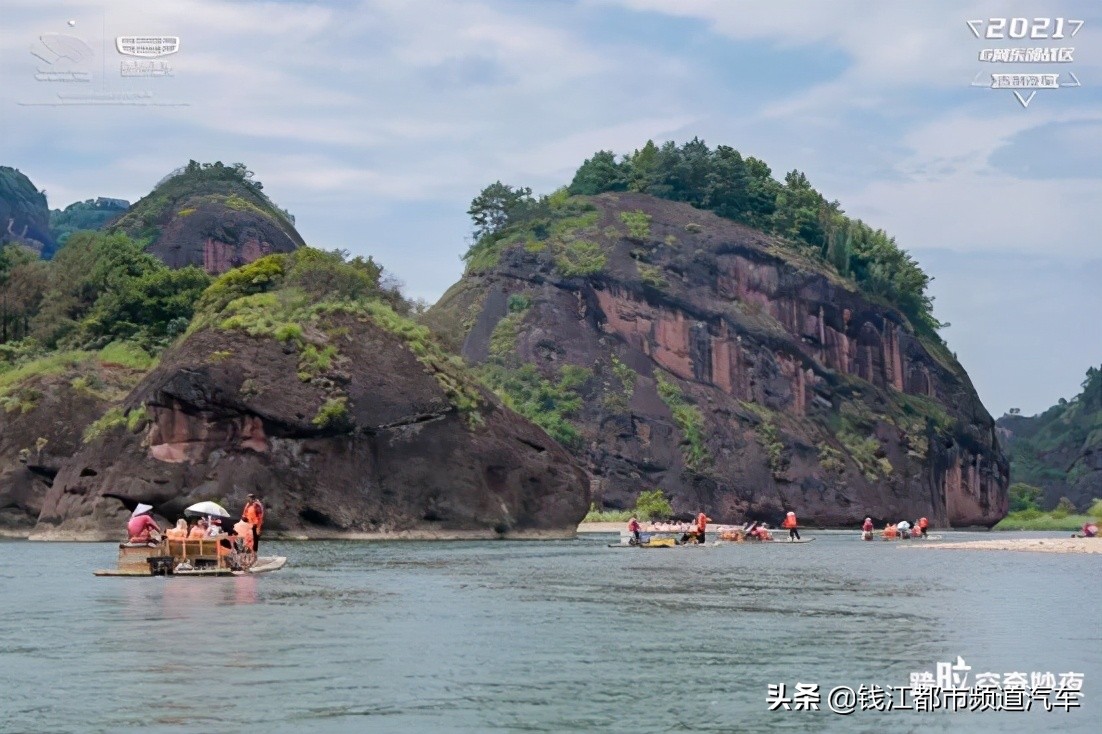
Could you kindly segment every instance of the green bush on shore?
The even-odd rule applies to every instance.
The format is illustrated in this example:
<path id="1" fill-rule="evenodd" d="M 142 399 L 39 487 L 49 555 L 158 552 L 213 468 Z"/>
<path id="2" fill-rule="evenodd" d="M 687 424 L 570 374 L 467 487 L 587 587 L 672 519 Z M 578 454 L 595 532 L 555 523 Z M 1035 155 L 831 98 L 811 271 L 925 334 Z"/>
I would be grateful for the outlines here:
<path id="1" fill-rule="evenodd" d="M 1079 531 L 1087 522 L 1098 522 L 1102 512 L 1095 514 L 1065 514 L 1057 512 L 1044 512 L 1033 508 L 1021 511 L 1009 513 L 1006 517 L 994 526 L 994 530 L 1066 531 L 1070 532 Z M 1096 503 L 1090 510 L 1094 512 L 1102 509 L 1101 503 Z"/>
<path id="2" fill-rule="evenodd" d="M 640 520 L 651 520 L 671 517 L 673 513 L 670 503 L 660 488 L 648 491 L 642 491 L 637 498 L 634 510 L 604 510 L 597 507 L 596 503 L 591 503 L 589 511 L 582 522 L 627 522 L 633 516 Z"/>

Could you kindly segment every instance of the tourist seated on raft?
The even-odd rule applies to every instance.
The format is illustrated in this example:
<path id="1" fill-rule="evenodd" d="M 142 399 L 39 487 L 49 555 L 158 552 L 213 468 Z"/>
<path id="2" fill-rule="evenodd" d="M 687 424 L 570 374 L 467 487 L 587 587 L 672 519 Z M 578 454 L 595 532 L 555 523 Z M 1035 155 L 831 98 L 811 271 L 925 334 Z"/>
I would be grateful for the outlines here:
<path id="1" fill-rule="evenodd" d="M 896 526 L 897 532 L 900 539 L 909 539 L 911 526 L 910 523 L 904 520 L 899 522 Z"/>
<path id="2" fill-rule="evenodd" d="M 253 551 L 253 541 L 252 524 L 244 520 L 240 520 L 234 524 L 231 536 L 235 535 L 240 538 L 248 550 Z"/>
<path id="3" fill-rule="evenodd" d="M 161 530 L 155 521 L 149 515 L 148 510 L 131 518 L 127 524 L 128 538 L 128 542 L 134 544 L 140 544 L 159 543 Z"/>
<path id="4" fill-rule="evenodd" d="M 217 518 L 212 518 L 210 521 L 208 531 L 208 537 L 213 538 L 222 535 L 224 532 L 221 526 L 221 521 Z"/>
<path id="5" fill-rule="evenodd" d="M 1092 522 L 1084 523 L 1080 534 L 1072 537 L 1094 538 L 1098 536 L 1098 525 Z"/>
<path id="6" fill-rule="evenodd" d="M 884 529 L 883 534 L 883 539 L 896 539 L 898 532 L 897 527 L 891 523 L 887 523 Z"/>
<path id="7" fill-rule="evenodd" d="M 204 519 L 199 519 L 191 529 L 188 535 L 188 539 L 205 539 L 208 535 L 208 522 Z"/>
<path id="8" fill-rule="evenodd" d="M 174 527 L 169 528 L 165 531 L 165 535 L 168 539 L 177 540 L 187 539 L 189 533 L 189 529 L 185 519 L 179 519 Z"/>

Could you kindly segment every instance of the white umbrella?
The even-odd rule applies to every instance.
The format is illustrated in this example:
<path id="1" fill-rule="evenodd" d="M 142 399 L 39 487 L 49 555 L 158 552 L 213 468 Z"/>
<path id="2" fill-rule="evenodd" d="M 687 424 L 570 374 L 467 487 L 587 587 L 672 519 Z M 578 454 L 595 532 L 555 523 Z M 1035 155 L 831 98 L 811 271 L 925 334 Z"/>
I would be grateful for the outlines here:
<path id="1" fill-rule="evenodd" d="M 132 513 L 132 517 L 136 517 L 140 515 L 149 512 L 154 508 L 152 506 L 144 503 L 139 503 L 135 508 Z"/>
<path id="2" fill-rule="evenodd" d="M 220 505 L 211 501 L 205 501 L 191 505 L 184 510 L 185 514 L 196 515 L 202 515 L 228 518 L 232 516 Z"/>

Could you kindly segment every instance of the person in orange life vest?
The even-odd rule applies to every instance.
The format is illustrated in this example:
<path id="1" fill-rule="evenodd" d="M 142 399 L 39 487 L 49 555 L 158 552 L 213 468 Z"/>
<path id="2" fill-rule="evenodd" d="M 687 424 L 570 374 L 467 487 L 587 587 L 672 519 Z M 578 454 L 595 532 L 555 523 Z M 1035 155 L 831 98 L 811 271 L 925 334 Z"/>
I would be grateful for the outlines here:
<path id="1" fill-rule="evenodd" d="M 627 528 L 632 535 L 632 540 L 637 544 L 641 543 L 640 525 L 636 517 L 633 515 L 629 520 Z"/>
<path id="2" fill-rule="evenodd" d="M 259 543 L 264 517 L 264 509 L 262 503 L 257 499 L 255 494 L 249 493 L 246 497 L 247 501 L 243 510 L 241 519 L 252 524 L 253 550 L 258 551 Z"/>
<path id="3" fill-rule="evenodd" d="M 889 522 L 886 526 L 883 532 L 883 537 L 886 539 L 895 539 L 897 535 L 897 527 Z"/>
<path id="4" fill-rule="evenodd" d="M 798 522 L 794 511 L 788 511 L 782 525 L 782 527 L 789 530 L 790 540 L 800 540 L 800 536 L 798 532 Z"/>
<path id="5" fill-rule="evenodd" d="M 253 545 L 254 540 L 252 531 L 253 527 L 252 524 L 244 520 L 240 520 L 233 526 L 234 534 L 241 538 L 245 545 L 250 550 L 254 550 Z"/>
<path id="6" fill-rule="evenodd" d="M 153 542 L 152 533 L 160 534 L 160 529 L 157 524 L 146 511 L 133 517 L 129 520 L 127 525 L 128 537 L 128 542 L 133 543 L 148 543 Z"/>
<path id="7" fill-rule="evenodd" d="M 208 524 L 206 520 L 201 518 L 191 528 L 188 535 L 188 539 L 203 539 L 207 537 L 208 531 Z"/>
<path id="8" fill-rule="evenodd" d="M 701 511 L 696 518 L 695 524 L 696 538 L 698 543 L 703 544 L 706 542 L 706 531 L 707 523 L 713 520 Z"/>
<path id="9" fill-rule="evenodd" d="M 921 534 L 923 538 L 927 537 L 929 521 L 926 517 L 921 517 L 917 524 Z"/>
<path id="10" fill-rule="evenodd" d="M 170 539 L 186 539 L 188 534 L 188 528 L 186 520 L 181 518 L 174 527 L 167 528 L 164 535 Z"/>

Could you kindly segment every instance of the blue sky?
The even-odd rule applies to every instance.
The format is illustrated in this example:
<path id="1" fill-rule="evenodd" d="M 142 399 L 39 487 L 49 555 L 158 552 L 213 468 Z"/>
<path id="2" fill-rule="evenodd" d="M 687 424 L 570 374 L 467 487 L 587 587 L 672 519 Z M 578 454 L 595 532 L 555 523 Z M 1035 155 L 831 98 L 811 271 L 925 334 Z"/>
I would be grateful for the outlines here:
<path id="1" fill-rule="evenodd" d="M 191 159 L 247 162 L 275 201 L 295 214 L 301 234 L 313 245 L 373 255 L 406 284 L 406 293 L 432 301 L 459 277 L 470 225 L 464 212 L 481 187 L 497 179 L 544 193 L 568 182 L 579 162 L 601 148 L 626 153 L 647 141 L 698 137 L 765 159 L 778 177 L 796 167 L 848 213 L 895 235 L 933 277 L 937 316 L 953 325 L 943 332 L 994 415 L 1015 406 L 1030 414 L 1075 394 L 1088 366 L 1102 363 L 1099 231 L 1102 224 L 1102 6 L 1089 2 L 926 2 L 678 0 L 430 0 L 386 1 L 114 0 L 110 3 L 6 0 L 0 48 L 5 84 L 0 87 L 0 164 L 17 166 L 47 193 L 53 208 L 100 194 L 137 200 L 167 172 Z M 1075 62 L 1053 71 L 1074 71 L 1083 86 L 1040 92 L 1024 109 L 1010 93 L 969 86 L 977 72 L 1039 70 L 1036 65 L 993 68 L 976 59 L 982 47 L 1074 46 Z M 116 35 L 179 35 L 171 79 L 121 79 L 111 42 Z M 75 34 L 92 50 L 88 85 L 48 83 L 33 78 L 42 63 L 28 52 L 44 32 Z M 965 20 L 1015 16 L 1081 19 L 1086 23 L 1073 39 L 1026 41 L 975 39 Z M 39 106 L 77 90 L 147 93 L 182 106 Z"/>

